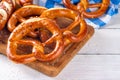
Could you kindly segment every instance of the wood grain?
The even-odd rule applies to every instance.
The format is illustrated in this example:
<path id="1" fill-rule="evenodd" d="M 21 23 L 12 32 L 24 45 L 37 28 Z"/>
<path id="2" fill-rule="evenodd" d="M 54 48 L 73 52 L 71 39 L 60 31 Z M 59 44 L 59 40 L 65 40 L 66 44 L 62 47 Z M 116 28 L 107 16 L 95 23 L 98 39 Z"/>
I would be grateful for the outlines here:
<path id="1" fill-rule="evenodd" d="M 43 74 L 39 72 L 24 65 L 20 65 L 16 64 L 13 63 L 4 56 L 2 55 L 0 55 L 0 78 L 3 80 L 120 80 L 120 55 L 76 55 L 62 71 L 58 76 L 54 77 L 50 77 Z"/>
<path id="2" fill-rule="evenodd" d="M 95 33 L 92 38 L 93 39 L 90 39 L 87 43 L 80 51 L 80 52 L 77 53 L 80 55 L 98 55 L 96 54 L 101 55 L 116 55 L 120 54 L 120 29 L 102 29 L 96 30 L 95 28 Z"/>

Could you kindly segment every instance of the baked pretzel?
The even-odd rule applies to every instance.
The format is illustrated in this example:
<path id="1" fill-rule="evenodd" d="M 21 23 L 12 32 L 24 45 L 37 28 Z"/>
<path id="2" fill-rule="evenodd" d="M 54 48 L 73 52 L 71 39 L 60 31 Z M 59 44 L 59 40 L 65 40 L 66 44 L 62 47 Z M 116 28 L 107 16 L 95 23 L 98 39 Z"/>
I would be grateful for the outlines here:
<path id="1" fill-rule="evenodd" d="M 63 44 L 62 34 L 56 23 L 49 19 L 43 18 L 32 18 L 30 19 L 29 19 L 25 21 L 19 25 L 18 26 L 18 27 L 14 29 L 14 30 L 11 34 L 8 40 L 7 51 L 7 56 L 12 60 L 19 63 L 27 63 L 35 60 L 36 59 L 40 61 L 50 61 L 55 59 L 59 56 L 60 56 L 62 52 L 64 47 Z M 51 38 L 49 38 L 46 42 L 42 43 L 38 40 L 34 41 L 36 40 L 26 40 L 22 38 L 24 37 L 33 30 L 37 29 L 39 28 L 45 28 L 47 29 L 53 34 Z M 33 46 L 32 53 L 28 55 L 18 55 L 16 52 L 16 50 L 19 42 L 19 44 L 31 45 Z M 55 41 L 56 43 L 54 50 L 48 54 L 45 54 L 44 49 L 45 45 L 49 44 L 53 42 Z"/>
<path id="2" fill-rule="evenodd" d="M 27 20 L 27 19 L 35 16 L 35 17 L 40 16 L 42 12 L 46 10 L 46 8 L 45 7 L 41 7 L 36 5 L 26 5 L 28 6 L 23 6 L 23 7 L 15 11 L 10 18 L 8 22 L 8 30 L 11 32 L 15 29 L 19 22 L 20 23 L 21 23 Z M 35 36 L 37 35 L 33 32 L 32 31 L 29 35 L 34 37 Z"/>
<path id="3" fill-rule="evenodd" d="M 3 0 L 0 2 L 0 30 L 2 30 L 5 26 L 7 22 L 7 21 L 17 6 L 16 6 L 16 1 L 20 1 L 22 3 L 17 5 L 21 5 L 21 6 L 25 4 L 30 3 L 32 4 L 32 0 L 30 0 L 28 1 L 28 0 Z M 22 5 L 21 4 L 22 4 Z"/>
<path id="4" fill-rule="evenodd" d="M 16 8 L 17 9 L 23 6 L 27 5 L 31 5 L 33 2 L 33 0 L 14 0 L 15 2 L 14 1 Z"/>
<path id="5" fill-rule="evenodd" d="M 66 7 L 73 10 L 78 11 L 77 6 L 71 3 L 71 0 L 63 0 L 63 3 L 65 6 Z M 80 0 L 79 4 L 80 3 L 84 5 L 81 7 L 84 7 L 86 9 L 88 6 L 87 0 Z"/>
<path id="6" fill-rule="evenodd" d="M 4 28 L 7 21 L 9 17 L 13 11 L 14 8 L 13 3 L 11 0 L 2 0 L 0 3 L 0 30 Z"/>
<path id="7" fill-rule="evenodd" d="M 85 17 L 88 18 L 96 18 L 104 14 L 106 11 L 110 3 L 110 0 L 102 0 L 102 3 L 100 3 L 90 4 L 88 0 L 81 0 L 77 5 L 73 5 L 70 1 L 71 0 L 63 0 L 64 5 L 68 8 L 79 12 Z M 97 8 L 99 9 L 95 11 L 87 12 L 87 10 L 88 8 Z"/>
<path id="8" fill-rule="evenodd" d="M 18 1 L 18 4 L 22 5 L 20 6 L 31 4 L 33 3 L 33 0 L 16 0 L 16 4 Z"/>
<path id="9" fill-rule="evenodd" d="M 40 17 L 48 18 L 54 20 L 58 17 L 62 17 L 72 19 L 73 21 L 71 24 L 66 27 L 63 27 L 61 30 L 63 34 L 63 36 L 65 36 L 64 38 L 65 42 L 64 40 L 65 43 L 64 44 L 66 45 L 72 42 L 77 42 L 81 41 L 84 37 L 85 35 L 86 37 L 87 31 L 87 27 L 86 23 L 83 18 L 78 15 L 75 11 L 69 9 L 61 8 L 55 8 L 53 9 L 49 9 L 43 12 Z M 80 28 L 80 29 L 78 33 L 77 34 L 73 34 L 72 31 L 72 29 L 76 27 L 78 24 Z"/>
<path id="10" fill-rule="evenodd" d="M 78 22 L 79 22 L 79 32 L 76 34 L 73 33 L 72 30 L 73 29 L 77 26 L 72 26 L 67 28 L 63 33 L 65 42 L 64 45 L 66 45 L 72 42 L 79 42 L 83 40 L 86 36 L 88 32 L 87 25 L 85 21 L 81 16 Z"/>

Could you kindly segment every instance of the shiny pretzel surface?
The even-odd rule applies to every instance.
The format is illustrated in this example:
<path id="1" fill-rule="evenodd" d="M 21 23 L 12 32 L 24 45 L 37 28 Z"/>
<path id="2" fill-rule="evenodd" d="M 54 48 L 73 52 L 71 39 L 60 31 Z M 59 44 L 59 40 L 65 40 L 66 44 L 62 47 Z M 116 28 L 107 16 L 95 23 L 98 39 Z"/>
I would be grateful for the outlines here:
<path id="1" fill-rule="evenodd" d="M 35 5 L 32 5 L 32 1 L 34 0 L 2 0 L 0 3 L 0 29 L 1 31 L 5 26 L 7 22 L 7 28 L 10 32 L 10 36 L 9 36 L 7 44 L 7 48 L 6 53 L 7 51 L 7 56 L 13 61 L 17 63 L 30 63 L 34 61 L 36 61 L 47 62 L 52 61 L 58 58 L 64 53 L 65 47 L 72 43 L 76 43 L 84 40 L 84 39 L 88 33 L 88 27 L 86 22 L 84 18 L 96 18 L 104 14 L 108 7 L 110 2 L 109 0 L 102 0 L 102 2 L 100 3 L 96 3 L 92 4 L 87 0 L 80 0 L 80 1 L 77 5 L 73 5 L 70 1 L 72 0 L 63 0 L 64 5 L 68 8 L 55 8 L 47 9 L 47 8 Z M 23 50 L 22 54 L 18 49 L 22 46 L 22 48 L 25 46 L 30 47 L 28 52 L 24 52 L 25 49 L 21 49 Z M 90 8 L 99 8 L 95 11 L 87 12 L 87 10 Z M 69 22 L 70 20 L 69 24 L 66 24 L 68 19 Z"/>
<path id="2" fill-rule="evenodd" d="M 18 4 L 18 6 L 21 5 L 19 8 L 23 6 L 25 4 L 32 4 L 32 0 L 1 0 L 0 5 L 0 30 L 2 30 L 5 26 L 9 18 L 14 11 L 17 7 Z M 17 2 L 21 2 L 19 3 L 17 4 Z"/>
<path id="3" fill-rule="evenodd" d="M 18 25 L 21 23 L 30 18 L 37 17 L 39 17 L 43 11 L 44 11 L 48 8 L 38 6 L 36 5 L 28 5 L 24 6 L 21 8 L 15 11 L 11 16 L 8 22 L 8 29 L 11 33 L 17 26 Z M 27 35 L 34 37 L 38 36 L 37 35 L 34 31 L 32 32 L 31 32 Z M 19 23 L 19 24 L 18 24 L 18 23 Z"/>
<path id="4" fill-rule="evenodd" d="M 83 40 L 87 33 L 87 26 L 85 20 L 79 15 L 77 15 L 79 14 L 69 9 L 61 8 L 53 8 L 55 9 L 50 9 L 43 12 L 40 17 L 43 17 L 51 19 L 55 21 L 55 20 L 57 17 L 61 17 L 68 18 L 73 20 L 73 22 L 67 26 L 63 26 L 63 28 L 61 28 L 61 33 L 62 31 L 64 38 L 65 36 L 64 40 L 64 44 L 67 45 L 72 42 L 81 42 L 79 41 Z M 73 29 L 76 27 L 79 26 L 79 32 L 76 34 L 73 33 L 72 30 Z"/>
<path id="5" fill-rule="evenodd" d="M 63 45 L 62 34 L 59 29 L 57 25 L 51 20 L 43 18 L 33 18 L 31 19 L 30 19 L 26 21 L 21 24 L 16 28 L 15 29 L 11 34 L 8 40 L 7 52 L 7 56 L 12 60 L 19 63 L 27 63 L 35 60 L 36 59 L 42 61 L 50 61 L 54 59 L 59 56 L 62 52 L 64 47 Z M 40 28 L 44 27 L 50 31 L 53 35 L 48 40 L 43 43 L 42 44 L 39 40 L 33 41 L 35 40 L 27 40 L 21 39 L 33 30 L 39 28 Z M 21 44 L 31 45 L 33 46 L 32 53 L 28 55 L 18 55 L 16 52 L 16 48 L 17 50 L 18 43 Z M 44 46 L 53 42 L 54 40 L 56 43 L 55 47 L 52 52 L 48 53 L 50 54 L 45 54 L 44 50 Z"/>
<path id="6" fill-rule="evenodd" d="M 73 5 L 70 1 L 71 0 L 63 0 L 64 5 L 68 8 L 79 12 L 85 17 L 88 18 L 96 18 L 102 16 L 106 11 L 107 10 L 110 3 L 110 0 L 102 0 L 102 2 L 100 3 L 96 3 L 92 4 L 88 2 L 90 1 L 86 0 L 80 0 L 80 1 L 77 5 Z M 87 10 L 90 8 L 99 8 L 97 10 L 88 12 Z"/>
<path id="7" fill-rule="evenodd" d="M 28 19 L 29 18 L 33 17 L 37 17 L 38 16 L 39 17 L 44 10 L 45 12 L 46 8 L 45 7 L 41 7 L 36 5 L 28 5 L 26 6 L 25 6 L 15 11 L 11 16 L 8 22 L 8 30 L 12 32 L 16 27 L 18 24 L 16 23 L 21 23 Z"/>

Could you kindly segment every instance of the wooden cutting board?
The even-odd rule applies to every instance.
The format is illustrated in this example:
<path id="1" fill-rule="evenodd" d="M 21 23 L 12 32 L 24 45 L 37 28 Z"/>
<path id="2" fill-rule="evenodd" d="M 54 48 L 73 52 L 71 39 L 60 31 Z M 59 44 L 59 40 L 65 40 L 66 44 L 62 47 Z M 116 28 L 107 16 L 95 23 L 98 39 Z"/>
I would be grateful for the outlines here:
<path id="1" fill-rule="evenodd" d="M 79 50 L 80 52 L 80 50 L 91 37 L 93 35 L 94 31 L 93 27 L 89 26 L 88 27 L 88 33 L 85 39 L 82 41 L 78 43 L 73 43 L 66 47 L 62 55 L 60 55 L 62 56 L 58 58 L 55 62 L 50 63 L 46 62 L 48 63 L 39 62 L 41 61 L 37 61 L 30 63 L 24 65 L 26 65 L 34 69 L 36 69 L 36 70 L 41 72 L 49 76 L 53 77 L 58 75 L 62 70 L 70 61 L 78 52 Z M 5 54 L 6 54 L 7 40 L 9 36 L 9 32 L 5 30 L 1 31 L 0 32 L 2 34 L 4 34 L 1 36 L 0 34 L 0 53 Z M 7 36 L 2 36 L 5 35 Z"/>

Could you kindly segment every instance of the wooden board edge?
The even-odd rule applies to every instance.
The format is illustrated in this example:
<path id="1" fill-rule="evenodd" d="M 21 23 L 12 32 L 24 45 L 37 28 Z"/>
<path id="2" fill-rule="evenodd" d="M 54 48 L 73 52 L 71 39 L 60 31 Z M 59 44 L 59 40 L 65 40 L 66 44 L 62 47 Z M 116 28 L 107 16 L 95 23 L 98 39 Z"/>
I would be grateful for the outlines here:
<path id="1" fill-rule="evenodd" d="M 38 61 L 32 62 L 33 63 L 24 64 L 40 72 L 43 72 L 41 73 L 48 75 L 46 76 L 54 77 L 58 75 L 62 70 L 72 59 L 78 52 L 85 44 L 92 36 L 94 33 L 94 28 L 90 26 L 88 26 L 88 31 L 89 29 L 88 34 L 84 40 L 78 43 L 74 43 L 70 48 L 72 49 L 70 50 L 66 50 L 65 56 L 64 54 L 59 61 L 59 63 L 57 63 L 54 65 L 45 64 Z M 7 55 L 6 54 L 6 49 L 7 45 L 3 44 L 0 43 L 0 53 Z M 67 60 L 63 60 L 66 58 L 67 58 Z M 70 53 L 72 54 L 69 54 Z"/>

